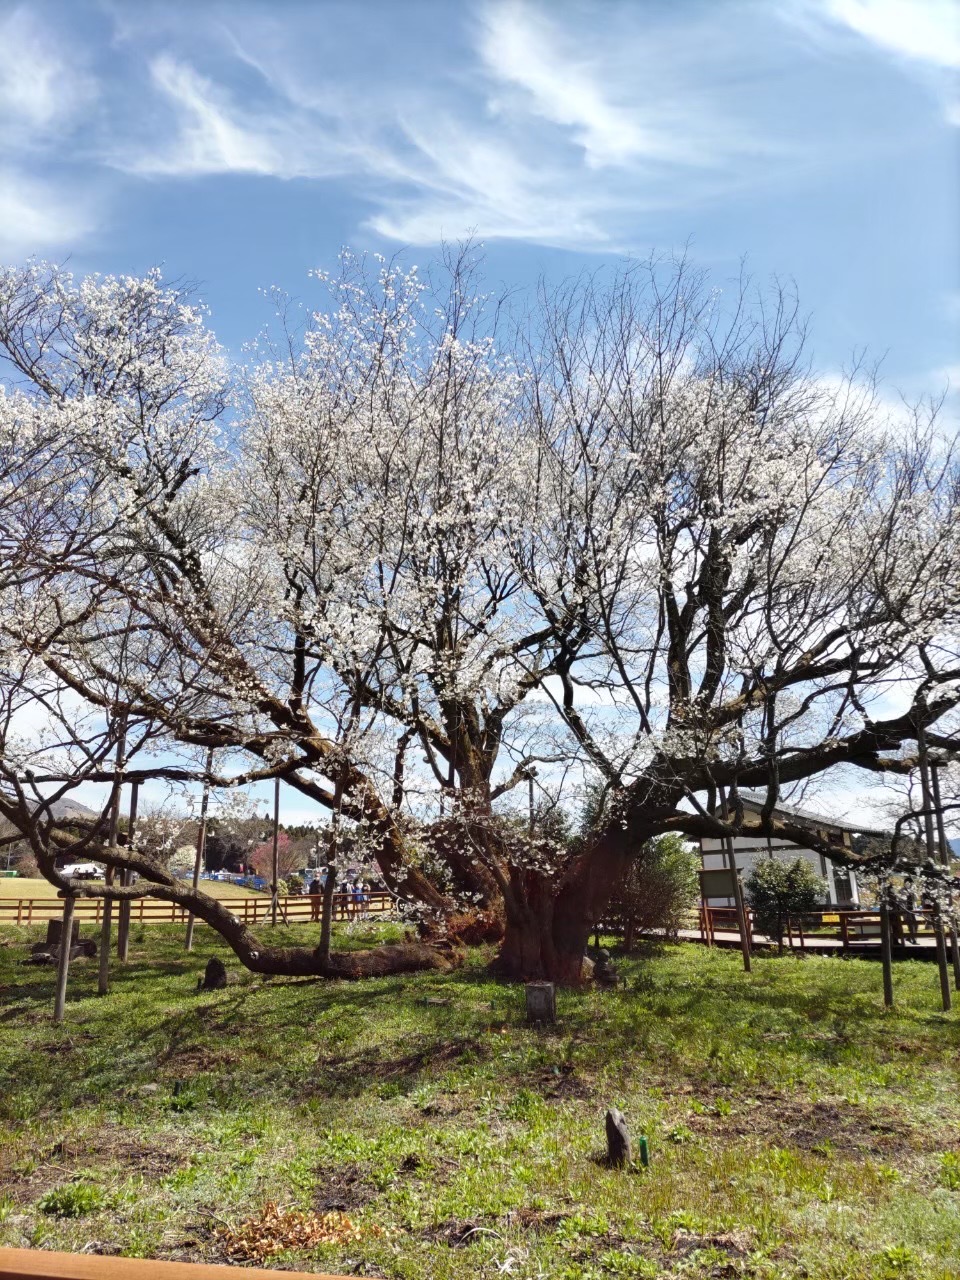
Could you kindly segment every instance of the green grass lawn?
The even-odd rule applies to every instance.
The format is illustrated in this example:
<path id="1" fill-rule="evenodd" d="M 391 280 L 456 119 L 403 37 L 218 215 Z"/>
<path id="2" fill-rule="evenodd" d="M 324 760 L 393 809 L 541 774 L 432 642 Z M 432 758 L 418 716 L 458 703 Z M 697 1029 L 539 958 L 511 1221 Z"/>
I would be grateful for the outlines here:
<path id="1" fill-rule="evenodd" d="M 224 992 L 198 994 L 195 980 L 211 953 L 226 954 L 203 927 L 193 956 L 182 954 L 182 929 L 158 925 L 134 931 L 130 961 L 106 998 L 96 999 L 94 962 L 75 965 L 65 1024 L 51 1024 L 53 971 L 19 966 L 32 932 L 7 928 L 0 938 L 0 1244 L 225 1261 L 229 1230 L 272 1203 L 315 1213 L 346 1212 L 357 1238 L 278 1254 L 272 1265 L 387 1277 L 552 1277 L 792 1277 L 938 1280 L 960 1276 L 960 1015 L 940 1014 L 935 966 L 911 960 L 896 965 L 897 1010 L 883 1012 L 878 965 L 862 960 L 757 957 L 747 977 L 737 954 L 684 945 L 622 962 L 623 990 L 558 994 L 559 1025 L 546 1033 L 523 1025 L 522 990 L 490 981 L 480 952 L 455 975 L 415 975 L 356 984 L 260 979 L 244 974 Z M 603 1116 L 608 1104 L 622 1108 L 634 1134 L 650 1138 L 651 1167 L 624 1173 L 602 1166 Z M 341 934 L 340 945 L 361 945 L 373 926 Z M 276 932 L 299 941 L 314 936 L 311 925 Z"/>
<path id="2" fill-rule="evenodd" d="M 40 878 L 10 877 L 0 876 L 0 899 L 54 899 L 57 895 L 57 888 L 47 880 Z M 257 896 L 253 890 L 227 882 L 203 880 L 200 887 L 207 894 L 217 899 Z"/>

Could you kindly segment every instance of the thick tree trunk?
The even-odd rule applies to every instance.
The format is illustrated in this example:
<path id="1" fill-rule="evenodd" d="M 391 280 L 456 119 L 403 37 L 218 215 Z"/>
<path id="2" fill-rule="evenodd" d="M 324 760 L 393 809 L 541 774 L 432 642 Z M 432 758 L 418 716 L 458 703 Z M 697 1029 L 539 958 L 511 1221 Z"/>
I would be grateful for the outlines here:
<path id="1" fill-rule="evenodd" d="M 505 936 L 493 970 L 508 980 L 525 981 L 544 979 L 566 986 L 579 986 L 585 982 L 584 961 L 590 933 L 608 907 L 615 888 L 625 877 L 634 853 L 643 842 L 619 830 L 605 835 L 583 854 L 557 879 L 534 872 L 514 872 L 511 878 L 511 893 L 507 900 Z"/>
<path id="2" fill-rule="evenodd" d="M 516 981 L 549 980 L 567 986 L 577 986 L 583 982 L 583 963 L 592 921 L 588 913 L 571 911 L 552 879 L 537 872 L 515 870 L 511 876 L 511 891 L 507 898 L 504 937 L 493 970 L 506 979 Z"/>

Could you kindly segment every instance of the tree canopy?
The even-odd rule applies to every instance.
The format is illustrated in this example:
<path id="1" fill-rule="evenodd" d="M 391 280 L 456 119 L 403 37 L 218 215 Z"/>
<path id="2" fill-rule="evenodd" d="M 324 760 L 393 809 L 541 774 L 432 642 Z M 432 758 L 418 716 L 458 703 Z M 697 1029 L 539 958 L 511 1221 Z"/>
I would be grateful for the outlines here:
<path id="1" fill-rule="evenodd" d="M 914 767 L 919 736 L 955 789 L 960 537 L 957 450 L 918 409 L 909 423 L 888 421 L 867 377 L 820 378 L 807 362 L 797 305 L 785 291 L 717 290 L 684 260 L 631 265 L 609 278 L 580 278 L 521 307 L 481 293 L 475 254 L 449 252 L 429 283 L 399 264 L 345 257 L 340 274 L 319 279 L 326 305 L 306 314 L 281 301 L 282 330 L 241 368 L 227 362 L 190 290 L 148 277 L 82 279 L 41 263 L 0 272 L 0 346 L 9 374 L 0 403 L 0 634 L 4 650 L 0 752 L 0 814 L 27 840 L 43 874 L 69 893 L 149 893 L 182 902 L 223 933 L 246 964 L 269 971 L 313 972 L 307 949 L 280 954 L 134 843 L 109 847 L 109 811 L 123 784 L 157 778 L 227 790 L 279 776 L 364 841 L 391 887 L 443 921 L 457 920 L 467 902 L 499 924 L 504 972 L 577 981 L 588 933 L 646 841 L 672 831 L 693 837 L 756 829 L 810 844 L 774 807 L 783 789 L 840 766 L 899 776 Z M 553 839 L 522 813 L 570 807 L 588 779 L 602 789 L 591 828 L 579 843 Z M 68 883 L 54 862 L 67 846 L 140 873 L 136 888 Z M 64 823 L 51 806 L 90 780 L 110 785 L 112 798 L 97 821 Z M 747 786 L 764 791 L 763 813 L 749 821 L 737 796 Z"/>

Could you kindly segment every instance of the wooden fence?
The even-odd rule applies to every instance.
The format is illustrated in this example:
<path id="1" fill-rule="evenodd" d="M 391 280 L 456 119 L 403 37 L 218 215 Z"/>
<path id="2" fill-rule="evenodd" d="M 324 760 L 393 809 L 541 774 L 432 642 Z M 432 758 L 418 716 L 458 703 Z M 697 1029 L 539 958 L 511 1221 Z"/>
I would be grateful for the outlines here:
<path id="1" fill-rule="evenodd" d="M 0 899 L 0 924 L 30 925 L 61 917 L 63 909 L 62 898 Z M 357 918 L 388 918 L 396 912 L 396 900 L 387 892 L 368 892 L 360 903 L 349 893 L 333 894 L 334 919 L 339 921 Z M 189 914 L 188 910 L 176 903 L 145 897 L 131 901 L 131 921 L 138 923 L 174 923 L 185 922 Z M 218 899 L 220 904 L 245 923 L 267 922 L 271 917 L 271 900 L 268 895 L 253 894 L 243 897 Z M 289 895 L 278 898 L 278 916 L 286 923 L 305 922 L 319 919 L 321 899 L 305 895 Z M 74 918 L 82 923 L 99 924 L 102 915 L 103 899 L 77 897 Z"/>
<path id="2" fill-rule="evenodd" d="M 22 1249 L 0 1248 L 0 1280 L 226 1280 L 229 1275 L 238 1273 L 235 1267 L 82 1254 L 69 1254 L 40 1249 Z M 242 1268 L 244 1280 L 345 1280 L 345 1278 L 311 1273 Z"/>
<path id="3" fill-rule="evenodd" d="M 812 912 L 786 918 L 785 940 L 789 946 L 804 951 L 808 949 L 840 949 L 847 951 L 881 946 L 881 913 L 876 910 L 853 908 Z M 892 913 L 891 919 L 895 944 L 899 945 L 908 939 L 931 946 L 936 936 L 933 912 L 917 910 L 908 917 L 902 913 Z M 700 909 L 699 928 L 702 940 L 708 945 L 715 944 L 717 932 L 740 934 L 736 907 L 713 907 L 703 904 Z M 747 927 L 752 941 L 756 941 L 754 911 L 746 907 Z"/>

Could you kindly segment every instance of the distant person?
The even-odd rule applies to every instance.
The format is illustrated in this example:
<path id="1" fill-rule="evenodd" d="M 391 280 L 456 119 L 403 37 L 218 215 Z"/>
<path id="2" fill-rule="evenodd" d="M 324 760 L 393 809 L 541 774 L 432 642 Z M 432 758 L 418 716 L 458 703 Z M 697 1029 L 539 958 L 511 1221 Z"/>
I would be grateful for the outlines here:
<path id="1" fill-rule="evenodd" d="M 320 880 L 315 877 L 310 884 L 308 890 L 311 900 L 311 921 L 320 921 L 322 886 Z"/>

